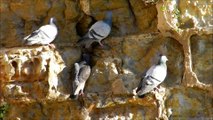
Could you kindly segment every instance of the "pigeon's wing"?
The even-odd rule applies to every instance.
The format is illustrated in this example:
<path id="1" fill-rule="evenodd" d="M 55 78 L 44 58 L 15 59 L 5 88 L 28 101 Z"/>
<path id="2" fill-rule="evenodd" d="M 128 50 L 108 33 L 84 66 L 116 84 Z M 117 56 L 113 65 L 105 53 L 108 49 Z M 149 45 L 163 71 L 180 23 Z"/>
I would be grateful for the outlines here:
<path id="1" fill-rule="evenodd" d="M 159 85 L 165 78 L 166 74 L 166 69 L 160 65 L 154 65 L 156 66 L 152 66 L 147 72 L 145 77 L 141 83 L 140 82 L 141 86 L 137 93 L 140 95 L 142 95 L 149 92 Z"/>
<path id="2" fill-rule="evenodd" d="M 90 66 L 86 65 L 84 66 L 80 69 L 78 77 L 79 83 L 74 93 L 74 95 L 80 94 L 78 93 L 81 91 L 83 91 L 85 84 L 90 75 L 91 71 L 91 70 Z"/>
<path id="3" fill-rule="evenodd" d="M 149 80 L 149 76 L 146 77 L 145 75 L 141 80 L 137 88 L 136 93 L 137 93 L 142 90 L 146 88 L 144 87 L 151 86 L 153 85 L 153 80 L 152 82 L 150 78 Z"/>
<path id="4" fill-rule="evenodd" d="M 100 41 L 108 36 L 111 30 L 111 27 L 109 25 L 102 21 L 99 21 L 97 22 L 91 26 L 89 30 L 86 35 L 85 35 L 76 43 L 79 45 L 85 45 L 86 48 L 89 48 L 93 42 L 100 42 Z"/>
<path id="5" fill-rule="evenodd" d="M 156 65 L 154 65 L 150 67 L 146 73 L 145 77 L 147 77 L 151 75 L 152 75 L 153 72 L 156 67 Z"/>
<path id="6" fill-rule="evenodd" d="M 84 82 L 89 78 L 91 71 L 91 69 L 89 65 L 86 65 L 80 69 L 79 80 L 80 82 Z"/>
<path id="7" fill-rule="evenodd" d="M 40 28 L 40 29 L 43 33 L 44 38 L 45 36 L 45 40 L 44 40 L 40 43 L 44 44 L 48 44 L 52 42 L 56 37 L 56 36 L 58 33 L 57 27 L 54 25 L 46 25 Z"/>
<path id="8" fill-rule="evenodd" d="M 43 32 L 39 30 L 36 31 L 38 32 L 34 32 L 31 34 L 29 36 L 26 40 L 25 43 L 27 45 L 42 44 L 42 41 L 46 40 L 45 39 L 44 35 L 43 37 Z"/>
<path id="9" fill-rule="evenodd" d="M 143 79 L 148 76 L 147 75 L 148 70 L 147 70 L 141 74 L 141 78 L 140 83 L 139 83 L 137 88 L 136 93 L 142 88 L 143 83 Z M 150 71 L 150 70 L 149 69 L 149 71 Z"/>
<path id="10" fill-rule="evenodd" d="M 57 30 L 56 26 L 50 25 L 46 25 L 39 28 L 39 29 L 35 31 L 31 34 L 24 38 L 25 41 L 26 39 L 25 43 L 28 45 L 39 44 L 48 44 L 54 40 L 57 34 Z"/>
<path id="11" fill-rule="evenodd" d="M 111 30 L 111 28 L 108 24 L 103 21 L 99 21 L 97 22 L 91 26 L 90 30 L 89 28 L 89 34 L 88 32 L 89 38 L 93 38 L 99 40 L 101 40 L 107 37 L 109 34 Z"/>
<path id="12" fill-rule="evenodd" d="M 152 87 L 153 83 L 151 79 L 148 77 L 153 74 L 152 73 L 154 70 L 156 66 L 154 65 L 148 69 L 145 76 L 142 78 L 140 82 L 136 91 L 136 93 L 139 93 L 140 95 L 144 94 L 144 90 L 148 88 Z"/>
<path id="13" fill-rule="evenodd" d="M 151 77 L 152 75 L 152 78 L 156 81 L 161 82 L 159 83 L 163 82 L 163 81 L 165 78 L 167 74 L 167 69 L 166 65 L 157 65 L 152 71 L 150 74 Z"/>

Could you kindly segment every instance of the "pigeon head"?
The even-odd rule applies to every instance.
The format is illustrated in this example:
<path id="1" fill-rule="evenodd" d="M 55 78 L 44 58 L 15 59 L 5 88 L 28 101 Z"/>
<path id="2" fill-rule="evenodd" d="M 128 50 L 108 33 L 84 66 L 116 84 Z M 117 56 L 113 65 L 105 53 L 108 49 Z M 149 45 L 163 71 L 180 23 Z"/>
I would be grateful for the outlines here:
<path id="1" fill-rule="evenodd" d="M 89 54 L 85 54 L 85 52 L 82 56 L 82 58 L 86 63 L 86 64 L 90 65 L 91 60 L 91 56 Z"/>
<path id="2" fill-rule="evenodd" d="M 55 25 L 56 22 L 56 18 L 52 17 L 51 16 L 49 23 L 50 24 L 52 25 L 53 23 Z"/>
<path id="3" fill-rule="evenodd" d="M 107 24 L 111 26 L 112 22 L 112 11 L 107 11 L 106 16 L 104 20 Z"/>
<path id="4" fill-rule="evenodd" d="M 166 63 L 167 60 L 168 62 L 168 58 L 164 55 L 160 55 L 160 58 L 159 63 Z"/>

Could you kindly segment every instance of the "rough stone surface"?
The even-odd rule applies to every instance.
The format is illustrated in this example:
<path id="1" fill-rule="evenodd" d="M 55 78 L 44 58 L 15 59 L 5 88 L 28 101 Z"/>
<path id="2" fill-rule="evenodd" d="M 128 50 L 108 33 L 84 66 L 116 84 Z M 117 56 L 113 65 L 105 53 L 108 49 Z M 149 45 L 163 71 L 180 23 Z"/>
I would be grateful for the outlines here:
<path id="1" fill-rule="evenodd" d="M 141 32 L 149 32 L 153 31 L 151 32 L 157 31 L 157 10 L 155 6 L 156 5 L 146 5 L 146 2 L 139 0 L 129 0 L 131 7 L 131 9 L 135 17 L 136 26 L 140 29 Z M 151 13 L 153 14 L 148 14 Z"/>
<path id="2" fill-rule="evenodd" d="M 165 103 L 165 104 L 167 108 L 168 109 L 172 111 L 172 113 L 169 118 L 172 119 L 211 119 L 212 117 L 213 116 L 208 117 L 208 115 L 213 114 L 212 110 L 209 108 L 212 108 L 212 99 L 208 99 L 208 94 L 206 94 L 206 92 L 199 89 L 183 88 L 175 88 L 171 90 L 172 91 L 168 94 L 168 98 Z M 207 107 L 202 107 L 205 106 Z"/>
<path id="3" fill-rule="evenodd" d="M 213 58 L 212 54 L 213 50 L 213 36 L 212 34 L 210 35 L 205 35 L 199 36 L 201 35 L 196 35 L 192 36 L 190 40 L 191 44 L 192 48 L 191 46 L 192 53 L 193 67 L 194 72 L 197 74 L 199 80 L 203 82 L 204 83 L 209 84 L 213 84 L 213 79 L 212 72 L 209 71 L 213 71 Z"/>
<path id="4" fill-rule="evenodd" d="M 212 21 L 212 1 L 206 0 L 187 0 L 183 1 L 171 0 L 61 0 L 0 0 L 0 7 L 0 105 L 7 104 L 9 105 L 8 111 L 5 115 L 5 120 L 44 119 L 86 120 L 107 119 L 134 119 L 138 120 L 145 119 L 213 119 L 213 88 L 212 63 L 213 45 L 212 40 L 213 36 Z M 91 53 L 92 59 L 92 73 L 85 86 L 85 96 L 74 101 L 69 98 L 71 87 L 71 78 L 70 74 L 74 63 L 80 60 L 82 50 L 76 45 L 76 41 L 87 32 L 88 28 L 95 22 L 104 18 L 105 14 L 110 9 L 113 13 L 112 31 L 109 37 L 103 41 L 105 47 L 101 47 L 94 45 Z M 139 98 L 133 95 L 133 91 L 138 85 L 144 72 L 152 65 L 156 63 L 159 54 L 166 54 L 169 60 L 167 63 L 168 69 L 168 74 L 164 82 L 159 86 L 158 90 L 154 90 L 148 94 L 143 98 Z M 53 15 L 57 20 L 56 24 L 59 30 L 59 34 L 53 43 L 56 47 L 54 48 L 47 46 L 22 46 L 23 37 L 47 23 Z"/>

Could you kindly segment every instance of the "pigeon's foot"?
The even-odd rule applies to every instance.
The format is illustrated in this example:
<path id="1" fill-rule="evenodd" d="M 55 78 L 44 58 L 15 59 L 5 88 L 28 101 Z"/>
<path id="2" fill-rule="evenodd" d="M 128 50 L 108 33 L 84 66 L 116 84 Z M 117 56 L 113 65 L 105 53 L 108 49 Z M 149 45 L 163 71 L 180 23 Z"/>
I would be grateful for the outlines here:
<path id="1" fill-rule="evenodd" d="M 69 98 L 73 99 L 77 99 L 77 96 L 75 95 L 70 95 Z"/>
<path id="2" fill-rule="evenodd" d="M 83 98 L 83 93 L 80 93 L 79 96 L 78 100 L 82 109 L 83 108 L 85 107 L 84 96 Z"/>
<path id="3" fill-rule="evenodd" d="M 98 49 L 104 50 L 108 50 L 112 49 L 109 45 L 105 44 L 102 46 L 98 45 Z"/>
<path id="4" fill-rule="evenodd" d="M 99 43 L 102 48 L 104 46 L 100 41 Z"/>
<path id="5" fill-rule="evenodd" d="M 78 94 L 83 97 L 85 96 L 83 92 L 82 91 Z"/>
<path id="6" fill-rule="evenodd" d="M 159 94 L 160 90 L 159 91 L 160 87 L 158 86 L 154 88 L 154 91 L 157 91 Z"/>
<path id="7" fill-rule="evenodd" d="M 49 44 L 47 45 L 51 48 L 49 49 L 55 49 L 57 47 L 53 44 Z"/>
<path id="8" fill-rule="evenodd" d="M 107 46 L 103 44 L 100 42 L 99 41 L 100 48 L 104 50 L 109 50 L 109 46 Z"/>
<path id="9" fill-rule="evenodd" d="M 145 98 L 147 96 L 144 94 L 142 95 L 138 95 L 139 98 Z"/>

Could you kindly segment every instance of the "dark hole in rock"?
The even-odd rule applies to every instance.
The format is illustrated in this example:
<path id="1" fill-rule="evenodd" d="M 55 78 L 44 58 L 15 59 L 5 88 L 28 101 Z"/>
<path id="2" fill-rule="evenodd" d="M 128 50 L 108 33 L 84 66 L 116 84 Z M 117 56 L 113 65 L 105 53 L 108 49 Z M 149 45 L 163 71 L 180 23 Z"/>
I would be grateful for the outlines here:
<path id="1" fill-rule="evenodd" d="M 16 69 L 18 66 L 17 62 L 15 61 L 13 61 L 12 64 L 12 66 Z"/>
<path id="2" fill-rule="evenodd" d="M 33 66 L 31 61 L 28 61 L 24 63 L 22 67 L 22 76 L 26 77 L 27 76 L 32 77 L 29 75 L 33 74 Z"/>
<path id="3" fill-rule="evenodd" d="M 37 66 L 41 63 L 40 62 L 39 58 L 35 58 L 34 57 L 33 62 L 30 62 L 36 66 Z"/>
<path id="4" fill-rule="evenodd" d="M 179 26 L 179 28 L 184 29 L 189 28 L 193 28 L 194 27 L 194 23 L 192 19 L 190 19 L 188 20 Z"/>
<path id="5" fill-rule="evenodd" d="M 19 77 L 19 73 L 17 67 L 18 69 L 18 63 L 16 61 L 12 61 L 11 63 L 14 68 L 15 72 L 15 73 L 12 77 L 12 79 L 17 79 Z"/>
<path id="6" fill-rule="evenodd" d="M 78 23 L 76 25 L 76 30 L 78 35 L 80 36 L 84 36 L 88 31 L 88 30 L 96 21 L 94 18 L 86 15 L 85 14 L 79 22 L 78 20 Z"/>

